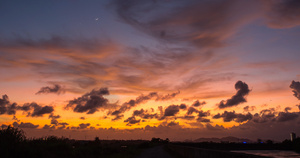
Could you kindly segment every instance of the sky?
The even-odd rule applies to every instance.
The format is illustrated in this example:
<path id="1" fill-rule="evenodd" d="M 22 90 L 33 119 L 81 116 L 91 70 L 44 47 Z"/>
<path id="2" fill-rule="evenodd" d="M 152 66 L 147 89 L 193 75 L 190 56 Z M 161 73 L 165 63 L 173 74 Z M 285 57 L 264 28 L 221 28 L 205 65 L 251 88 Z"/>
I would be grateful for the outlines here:
<path id="1" fill-rule="evenodd" d="M 26 132 L 27 137 L 34 138 L 53 135 L 77 139 L 94 139 L 97 135 L 101 139 L 149 139 L 153 137 L 168 138 L 172 141 L 192 140 L 203 137 L 218 137 L 233 136 L 242 138 L 282 140 L 287 139 L 292 131 L 300 136 L 300 61 L 300 1 L 296 0 L 185 0 L 114 0 L 88 1 L 70 0 L 60 1 L 16 0 L 0 0 L 0 125 L 4 128 L 9 125 L 20 128 Z"/>

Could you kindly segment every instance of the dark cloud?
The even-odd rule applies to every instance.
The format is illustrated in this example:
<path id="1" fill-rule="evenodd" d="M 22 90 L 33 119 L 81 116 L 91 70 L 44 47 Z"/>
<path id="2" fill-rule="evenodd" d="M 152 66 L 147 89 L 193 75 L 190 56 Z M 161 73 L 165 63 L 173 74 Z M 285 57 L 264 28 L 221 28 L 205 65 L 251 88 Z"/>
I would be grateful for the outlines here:
<path id="1" fill-rule="evenodd" d="M 16 112 L 17 108 L 17 104 L 15 103 L 13 103 L 11 104 L 7 95 L 3 95 L 1 100 L 1 97 L 0 100 L 0 115 L 3 114 L 14 115 Z"/>
<path id="2" fill-rule="evenodd" d="M 138 121 L 134 116 L 132 117 L 127 118 L 129 119 L 124 120 L 124 122 L 128 122 L 127 125 L 136 124 L 136 123 L 140 123 L 141 120 L 139 119 Z"/>
<path id="3" fill-rule="evenodd" d="M 206 123 L 210 122 L 210 119 L 199 117 L 197 119 L 198 122 L 208 122 Z"/>
<path id="4" fill-rule="evenodd" d="M 53 126 L 45 124 L 43 127 L 43 129 L 55 129 L 55 127 L 56 126 L 52 125 Z"/>
<path id="5" fill-rule="evenodd" d="M 280 122 L 284 122 L 293 120 L 299 117 L 299 113 L 295 113 L 283 112 L 279 112 L 277 118 L 276 116 L 275 121 Z"/>
<path id="6" fill-rule="evenodd" d="M 45 86 L 47 87 L 43 87 L 35 94 L 45 94 L 52 93 L 61 94 L 63 91 L 64 93 L 64 91 L 61 86 L 62 85 L 54 84 L 53 87 Z"/>
<path id="7" fill-rule="evenodd" d="M 289 28 L 293 27 L 298 26 L 300 25 L 300 4 L 299 0 L 280 0 L 276 1 L 269 1 L 265 2 L 270 8 L 270 10 L 267 15 L 268 25 L 273 28 Z"/>
<path id="8" fill-rule="evenodd" d="M 198 116 L 197 121 L 200 122 L 210 122 L 210 119 L 204 118 L 203 117 L 211 116 L 210 115 L 210 111 L 206 111 L 206 112 L 202 110 L 201 110 L 199 111 L 198 112 Z"/>
<path id="9" fill-rule="evenodd" d="M 25 123 L 21 122 L 19 125 L 17 122 L 14 122 L 13 125 L 14 127 L 23 128 L 36 128 L 40 125 L 35 125 L 31 123 Z"/>
<path id="10" fill-rule="evenodd" d="M 124 112 L 129 110 L 133 107 L 134 107 L 139 104 L 144 103 L 149 100 L 155 98 L 153 97 L 157 97 L 159 95 L 155 92 L 152 92 L 147 95 L 142 95 L 138 96 L 135 100 L 132 99 L 127 102 L 123 103 L 121 107 L 117 110 L 116 110 L 109 114 L 114 115 L 119 115 Z"/>
<path id="11" fill-rule="evenodd" d="M 245 112 L 253 111 L 257 108 L 254 106 L 245 106 L 243 109 Z"/>
<path id="12" fill-rule="evenodd" d="M 52 112 L 49 116 L 49 118 L 56 119 L 60 118 L 62 116 L 58 115 L 54 115 Z"/>
<path id="13" fill-rule="evenodd" d="M 205 101 L 201 102 L 198 100 L 197 100 L 191 105 L 195 107 L 201 106 L 206 104 L 206 102 Z"/>
<path id="14" fill-rule="evenodd" d="M 197 113 L 198 113 L 198 110 L 193 107 L 189 107 L 187 113 L 187 115 L 190 115 L 194 113 L 194 112 Z"/>
<path id="15" fill-rule="evenodd" d="M 114 116 L 116 117 L 111 120 L 114 121 L 122 119 L 124 116 L 125 115 L 116 115 Z"/>
<path id="16" fill-rule="evenodd" d="M 176 122 L 172 121 L 166 125 L 170 127 L 171 126 L 175 126 L 179 125 L 179 122 Z"/>
<path id="17" fill-rule="evenodd" d="M 165 109 L 164 116 L 176 116 L 174 115 L 178 113 L 180 109 L 178 105 L 171 105 L 169 106 Z"/>
<path id="18" fill-rule="evenodd" d="M 79 124 L 79 129 L 85 129 L 90 126 L 90 123 L 83 123 Z"/>
<path id="19" fill-rule="evenodd" d="M 133 112 L 133 116 L 142 116 L 144 113 L 145 112 L 144 109 L 140 109 L 142 110 L 136 110 Z"/>
<path id="20" fill-rule="evenodd" d="M 222 117 L 220 113 L 217 114 L 212 117 L 214 119 L 218 119 Z"/>
<path id="21" fill-rule="evenodd" d="M 52 113 L 54 111 L 53 106 L 44 106 L 44 107 L 37 104 L 38 103 L 33 102 L 28 105 L 31 107 L 33 107 L 33 112 L 31 114 L 32 117 L 36 117 L 43 116 L 45 114 Z M 26 106 L 28 106 L 27 104 Z"/>
<path id="22" fill-rule="evenodd" d="M 198 117 L 205 117 L 210 116 L 210 111 L 206 111 L 206 112 L 202 110 L 200 111 L 198 111 Z"/>
<path id="23" fill-rule="evenodd" d="M 156 101 L 163 101 L 168 100 L 173 98 L 177 95 L 179 94 L 179 90 L 178 92 L 170 94 L 164 95 L 160 95 L 156 92 L 152 92 L 146 95 L 141 95 L 136 98 L 137 99 L 132 99 L 127 102 L 123 103 L 118 109 L 114 111 L 109 113 L 111 115 L 119 115 L 118 119 L 119 118 L 121 117 L 120 114 L 121 114 L 140 104 L 141 104 L 153 99 Z M 184 108 L 184 105 L 182 105 L 181 108 Z M 149 114 L 148 116 L 150 116 Z"/>
<path id="24" fill-rule="evenodd" d="M 241 123 L 252 119 L 253 117 L 253 115 L 252 114 L 248 112 L 247 114 L 237 114 L 237 116 L 235 120 L 235 122 Z"/>
<path id="25" fill-rule="evenodd" d="M 290 83 L 290 88 L 291 88 L 294 94 L 293 95 L 300 100 L 300 82 L 292 81 L 291 85 Z"/>
<path id="26" fill-rule="evenodd" d="M 290 111 L 292 108 L 291 107 L 287 107 L 283 110 L 286 112 Z"/>
<path id="27" fill-rule="evenodd" d="M 253 115 L 253 117 L 252 121 L 256 123 L 264 123 L 269 121 L 274 120 L 276 113 L 274 108 L 269 108 L 271 109 L 265 109 L 260 111 L 260 113 L 257 113 Z"/>
<path id="28" fill-rule="evenodd" d="M 109 95 L 109 92 L 107 88 L 102 88 L 97 90 L 95 89 L 90 92 L 83 95 L 82 96 L 75 99 L 69 101 L 69 102 L 65 107 L 66 109 L 71 108 L 72 108 L 74 112 L 82 113 L 86 112 L 88 114 L 92 114 L 99 110 L 101 108 L 107 108 L 108 104 L 108 100 L 102 96 L 105 95 Z"/>
<path id="29" fill-rule="evenodd" d="M 241 123 L 252 119 L 253 117 L 253 115 L 252 114 L 248 112 L 247 114 L 235 113 L 235 111 L 230 112 L 226 111 L 225 110 L 223 114 L 219 114 L 218 112 L 218 114 L 213 116 L 213 119 L 216 119 L 223 118 L 224 123 L 225 122 L 229 122 L 234 121 L 238 123 Z"/>
<path id="30" fill-rule="evenodd" d="M 58 121 L 56 119 L 52 119 L 50 124 L 58 125 Z"/>
<path id="31" fill-rule="evenodd" d="M 300 104 L 295 106 L 299 107 L 298 108 L 300 111 Z"/>
<path id="32" fill-rule="evenodd" d="M 20 122 L 20 120 L 15 116 L 13 116 L 12 120 L 14 120 L 18 122 Z"/>
<path id="33" fill-rule="evenodd" d="M 222 100 L 219 104 L 218 107 L 221 109 L 229 107 L 236 106 L 239 104 L 246 102 L 245 96 L 249 94 L 250 91 L 247 84 L 245 82 L 239 81 L 235 84 L 235 88 L 237 91 L 237 93 L 229 99 L 225 100 L 227 101 Z"/>
<path id="34" fill-rule="evenodd" d="M 80 119 L 85 120 L 85 117 L 80 117 Z"/>
<path id="35" fill-rule="evenodd" d="M 179 108 L 185 110 L 187 108 L 186 104 L 181 104 L 180 103 Z"/>
<path id="36" fill-rule="evenodd" d="M 132 113 L 132 117 L 138 116 L 144 119 L 150 119 L 157 118 L 157 116 L 158 118 L 157 113 L 152 114 L 147 111 L 149 110 L 140 109 L 142 110 L 134 110 L 133 115 Z"/>

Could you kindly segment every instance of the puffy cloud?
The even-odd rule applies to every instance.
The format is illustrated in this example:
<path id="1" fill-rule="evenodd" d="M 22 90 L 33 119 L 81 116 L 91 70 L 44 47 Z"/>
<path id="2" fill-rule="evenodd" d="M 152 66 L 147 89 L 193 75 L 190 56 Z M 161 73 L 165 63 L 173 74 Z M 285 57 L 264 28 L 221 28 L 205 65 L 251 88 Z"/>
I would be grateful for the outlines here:
<path id="1" fill-rule="evenodd" d="M 38 103 L 33 102 L 28 105 L 31 107 L 33 107 L 33 111 L 31 115 L 33 117 L 43 116 L 45 114 L 52 113 L 54 111 L 53 106 L 44 106 L 44 107 L 37 104 Z"/>
<path id="2" fill-rule="evenodd" d="M 179 94 L 179 90 L 178 92 L 170 94 L 164 95 L 160 95 L 156 92 L 150 92 L 149 94 L 145 95 L 143 95 L 143 94 L 139 96 L 135 99 L 132 99 L 127 102 L 123 103 L 118 109 L 114 111 L 109 113 L 111 115 L 119 116 L 120 119 L 120 117 L 119 115 L 129 110 L 134 107 L 135 107 L 140 104 L 144 103 L 152 99 L 154 99 L 156 101 L 163 101 L 168 100 L 173 98 L 177 95 Z M 180 108 L 185 108 L 183 104 Z"/>
<path id="3" fill-rule="evenodd" d="M 218 112 L 218 114 L 213 116 L 213 119 L 216 119 L 223 118 L 224 123 L 225 122 L 229 122 L 234 121 L 240 123 L 251 120 L 253 117 L 253 115 L 252 114 L 248 112 L 247 114 L 235 113 L 235 111 L 230 112 L 226 111 L 225 110 L 223 114 L 219 114 Z"/>
<path id="4" fill-rule="evenodd" d="M 254 106 L 245 106 L 243 109 L 245 112 L 253 111 L 257 108 Z"/>
<path id="5" fill-rule="evenodd" d="M 62 116 L 58 115 L 54 115 L 52 112 L 49 116 L 49 118 L 56 119 L 60 118 Z"/>
<path id="6" fill-rule="evenodd" d="M 138 121 L 134 116 L 132 117 L 127 118 L 129 119 L 124 120 L 124 122 L 128 122 L 127 125 L 136 124 L 136 123 L 140 123 L 141 120 L 139 119 Z"/>
<path id="7" fill-rule="evenodd" d="M 40 125 L 35 125 L 31 123 L 28 122 L 26 123 L 21 122 L 19 125 L 17 122 L 14 122 L 13 125 L 14 127 L 23 128 L 36 128 Z"/>
<path id="8" fill-rule="evenodd" d="M 13 103 L 11 104 L 7 95 L 3 95 L 1 100 L 1 97 L 0 100 L 0 115 L 3 114 L 14 115 L 16 112 L 17 108 L 17 104 L 15 103 Z"/>
<path id="9" fill-rule="evenodd" d="M 296 81 L 298 82 L 295 81 L 292 81 L 291 85 L 290 83 L 290 88 L 291 88 L 294 94 L 293 95 L 300 100 L 300 82 Z"/>
<path id="10" fill-rule="evenodd" d="M 90 126 L 90 123 L 83 123 L 79 124 L 79 129 L 85 129 Z"/>
<path id="11" fill-rule="evenodd" d="M 157 96 L 157 93 L 156 92 L 152 92 L 147 95 L 142 95 L 138 96 L 135 100 L 132 99 L 127 102 L 123 103 L 119 109 L 114 111 L 111 113 L 109 114 L 114 115 L 116 115 L 117 116 L 124 112 L 129 110 L 133 107 L 134 107 L 139 104 L 144 103 L 149 100 L 152 99 Z"/>
<path id="12" fill-rule="evenodd" d="M 274 108 L 269 108 L 271 109 L 267 109 L 261 110 L 259 114 L 257 113 L 253 115 L 253 117 L 252 121 L 256 123 L 263 123 L 273 120 L 275 118 L 276 112 Z"/>
<path id="13" fill-rule="evenodd" d="M 194 113 L 194 112 L 197 113 L 198 113 L 198 110 L 193 107 L 189 107 L 187 113 L 187 115 L 190 115 Z"/>
<path id="14" fill-rule="evenodd" d="M 109 93 L 108 89 L 106 88 L 101 88 L 97 90 L 95 89 L 90 92 L 83 95 L 82 96 L 69 101 L 69 102 L 65 107 L 66 109 L 71 108 L 72 108 L 74 112 L 82 113 L 86 112 L 88 114 L 92 114 L 99 110 L 101 108 L 107 108 L 108 104 L 108 100 L 102 96 L 104 95 L 108 95 Z"/>
<path id="15" fill-rule="evenodd" d="M 164 116 L 174 116 L 178 113 L 180 109 L 178 105 L 171 105 L 167 107 L 164 112 Z"/>
<path id="16" fill-rule="evenodd" d="M 300 113 L 295 113 L 283 112 L 279 112 L 277 118 L 276 116 L 275 121 L 280 122 L 284 122 L 293 120 L 298 118 Z"/>
<path id="17" fill-rule="evenodd" d="M 140 109 L 142 110 L 134 110 L 133 115 L 132 113 L 132 117 L 138 116 L 144 119 L 150 119 L 157 118 L 157 116 L 158 118 L 157 113 L 152 114 L 147 111 L 149 110 Z"/>
<path id="18" fill-rule="evenodd" d="M 43 94 L 54 93 L 59 94 L 63 92 L 64 91 L 61 86 L 62 85 L 56 84 L 54 84 L 53 87 L 45 86 L 47 87 L 43 87 L 35 94 Z"/>
<path id="19" fill-rule="evenodd" d="M 206 104 L 206 102 L 205 101 L 201 102 L 198 100 L 197 100 L 191 105 L 195 107 L 201 106 Z"/>
<path id="20" fill-rule="evenodd" d="M 57 125 L 58 123 L 59 122 L 55 119 L 52 119 L 51 122 L 51 124 Z"/>
<path id="21" fill-rule="evenodd" d="M 187 108 L 186 104 L 181 104 L 180 103 L 179 108 L 185 110 Z"/>
<path id="22" fill-rule="evenodd" d="M 227 101 L 222 100 L 219 104 L 218 106 L 220 109 L 229 107 L 236 106 L 239 104 L 246 102 L 245 96 L 249 94 L 250 91 L 247 84 L 245 82 L 239 81 L 235 84 L 235 88 L 237 91 L 237 93 L 229 99 L 225 100 Z"/>

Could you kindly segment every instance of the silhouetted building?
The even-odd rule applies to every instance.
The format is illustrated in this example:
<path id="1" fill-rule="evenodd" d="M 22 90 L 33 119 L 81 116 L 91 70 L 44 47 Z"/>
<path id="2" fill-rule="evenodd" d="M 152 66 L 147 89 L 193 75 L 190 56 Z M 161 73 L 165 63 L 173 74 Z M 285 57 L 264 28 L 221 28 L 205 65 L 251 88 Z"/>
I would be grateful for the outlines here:
<path id="1" fill-rule="evenodd" d="M 290 132 L 291 141 L 294 141 L 296 138 L 296 134 L 292 132 L 291 134 Z"/>

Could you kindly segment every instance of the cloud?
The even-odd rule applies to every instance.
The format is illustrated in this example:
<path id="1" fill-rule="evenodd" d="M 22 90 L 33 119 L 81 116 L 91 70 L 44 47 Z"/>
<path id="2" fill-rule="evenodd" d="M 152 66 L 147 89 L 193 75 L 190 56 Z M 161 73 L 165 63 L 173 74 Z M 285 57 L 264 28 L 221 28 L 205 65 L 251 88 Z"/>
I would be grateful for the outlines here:
<path id="1" fill-rule="evenodd" d="M 141 2 L 136 0 L 132 0 L 125 2 L 121 0 L 113 1 L 116 11 L 120 18 L 125 22 L 147 34 L 148 34 L 162 41 L 181 43 L 188 42 L 198 47 L 219 47 L 225 45 L 225 40 L 231 37 L 239 27 L 251 21 L 258 15 L 253 12 L 259 4 L 246 1 L 236 1 L 232 0 L 226 1 L 223 0 L 219 1 L 194 1 L 190 0 L 184 1 L 172 1 L 172 5 L 168 5 L 169 1 L 155 1 Z M 149 18 L 140 18 L 140 15 L 144 15 Z M 247 6 L 250 9 L 241 9 Z M 218 9 L 218 13 L 214 11 Z M 165 8 L 166 5 L 170 7 Z"/>
<path id="2" fill-rule="evenodd" d="M 62 116 L 58 115 L 54 115 L 52 112 L 49 116 L 49 118 L 56 119 L 60 118 Z"/>
<path id="3" fill-rule="evenodd" d="M 268 8 L 267 17 L 267 23 L 269 27 L 274 28 L 289 28 L 293 27 L 298 26 L 300 25 L 300 2 L 297 0 L 280 0 L 276 1 L 269 1 L 265 2 Z"/>
<path id="4" fill-rule="evenodd" d="M 53 87 L 45 86 L 47 87 L 43 87 L 35 94 L 45 94 L 52 93 L 61 94 L 63 91 L 64 93 L 64 91 L 60 85 L 56 84 L 54 84 Z"/>
<path id="5" fill-rule="evenodd" d="M 134 117 L 130 117 L 125 120 L 124 121 L 124 122 L 128 122 L 127 125 L 136 124 L 136 123 L 140 123 L 141 120 L 140 119 L 138 120 L 133 116 Z"/>
<path id="6" fill-rule="evenodd" d="M 134 107 L 139 104 L 144 103 L 149 100 L 155 98 L 153 97 L 157 97 L 159 95 L 155 92 L 152 92 L 147 95 L 142 95 L 138 96 L 135 100 L 133 99 L 132 99 L 127 102 L 123 103 L 119 109 L 114 111 L 111 113 L 109 114 L 114 115 L 119 115 L 124 112 L 129 110 L 133 107 Z"/>
<path id="7" fill-rule="evenodd" d="M 109 92 L 107 88 L 101 88 L 97 90 L 95 89 L 90 92 L 83 95 L 82 96 L 69 101 L 69 103 L 65 106 L 65 110 L 66 109 L 72 108 L 74 112 L 83 113 L 92 114 L 102 108 L 108 108 L 108 100 L 102 96 L 105 95 L 109 95 Z"/>
<path id="8" fill-rule="evenodd" d="M 245 106 L 243 109 L 245 112 L 253 111 L 257 108 L 254 106 Z"/>
<path id="9" fill-rule="evenodd" d="M 276 115 L 276 112 L 274 108 L 269 108 L 271 109 L 265 109 L 260 111 L 260 113 L 257 113 L 253 115 L 253 117 L 252 121 L 256 123 L 264 123 L 270 121 L 274 119 Z"/>
<path id="10" fill-rule="evenodd" d="M 298 82 L 295 81 L 292 81 L 290 85 L 290 87 L 292 90 L 294 94 L 293 95 L 300 100 L 300 82 L 296 81 Z"/>
<path id="11" fill-rule="evenodd" d="M 145 95 L 143 95 L 143 94 L 139 96 L 135 99 L 132 99 L 127 102 L 123 103 L 118 109 L 109 113 L 110 115 L 114 115 L 116 116 L 121 114 L 140 104 L 141 104 L 153 99 L 156 101 L 165 101 L 173 98 L 180 93 L 179 90 L 178 92 L 170 94 L 164 95 L 160 95 L 156 92 L 150 92 L 149 94 Z M 180 108 L 183 108 L 184 110 L 185 106 L 183 105 L 182 104 Z"/>
<path id="12" fill-rule="evenodd" d="M 179 124 L 179 122 L 177 122 L 172 121 L 166 125 L 170 127 L 171 126 L 178 126 Z"/>
<path id="13" fill-rule="evenodd" d="M 201 102 L 198 101 L 200 100 L 196 100 L 192 105 L 192 106 L 197 107 L 207 104 L 206 103 L 205 101 Z"/>
<path id="14" fill-rule="evenodd" d="M 55 126 L 53 124 L 52 126 L 50 125 L 45 124 L 42 129 L 55 129 Z"/>
<path id="15" fill-rule="evenodd" d="M 164 95 L 158 95 L 156 99 L 156 101 L 164 101 L 172 99 L 178 95 L 179 93 L 180 95 L 180 91 L 176 92 L 169 94 L 162 96 Z"/>
<path id="16" fill-rule="evenodd" d="M 274 121 L 280 122 L 284 122 L 293 120 L 298 118 L 299 117 L 299 113 L 295 113 L 283 112 L 279 112 L 277 117 L 276 117 Z"/>
<path id="17" fill-rule="evenodd" d="M 190 115 L 194 113 L 194 112 L 197 113 L 198 113 L 198 110 L 193 107 L 189 107 L 187 113 L 187 115 Z"/>
<path id="18" fill-rule="evenodd" d="M 300 111 L 300 104 L 295 106 L 299 107 L 298 108 Z"/>
<path id="19" fill-rule="evenodd" d="M 17 104 L 15 103 L 13 103 L 11 104 L 7 95 L 3 95 L 1 100 L 1 97 L 0 100 L 0 115 L 3 114 L 14 115 L 16 112 L 17 108 Z"/>
<path id="20" fill-rule="evenodd" d="M 213 119 L 216 119 L 223 118 L 224 123 L 225 122 L 229 122 L 234 121 L 238 123 L 241 123 L 247 121 L 252 120 L 253 116 L 252 114 L 248 112 L 247 114 L 235 113 L 235 111 L 230 112 L 226 111 L 225 110 L 223 114 L 219 114 L 218 112 L 218 114 L 213 116 Z"/>
<path id="21" fill-rule="evenodd" d="M 83 123 L 79 124 L 79 129 L 85 129 L 90 126 L 90 123 Z"/>
<path id="22" fill-rule="evenodd" d="M 36 128 L 40 125 L 35 125 L 31 123 L 28 122 L 26 123 L 21 122 L 19 125 L 17 122 L 14 122 L 13 125 L 14 127 L 23 128 Z"/>
<path id="23" fill-rule="evenodd" d="M 85 117 L 80 117 L 80 119 L 85 120 Z"/>
<path id="24" fill-rule="evenodd" d="M 33 112 L 31 114 L 32 117 L 36 117 L 43 116 L 45 114 L 52 113 L 54 110 L 53 106 L 41 106 L 34 102 L 30 103 L 31 104 L 27 103 L 22 106 L 26 105 L 24 106 L 27 107 L 25 106 L 29 106 L 33 108 Z"/>
<path id="25" fill-rule="evenodd" d="M 178 113 L 180 109 L 178 105 L 171 105 L 167 107 L 164 112 L 164 116 L 176 116 L 174 115 Z"/>
<path id="26" fill-rule="evenodd" d="M 250 91 L 247 84 L 245 82 L 239 81 L 235 84 L 235 88 L 237 91 L 237 93 L 229 99 L 225 100 L 227 101 L 222 100 L 219 104 L 218 107 L 221 109 L 229 107 L 236 106 L 239 104 L 246 102 L 245 96 L 249 94 Z"/>
<path id="27" fill-rule="evenodd" d="M 181 104 L 180 103 L 179 108 L 185 110 L 187 108 L 186 104 Z"/>

